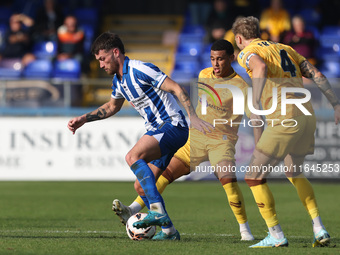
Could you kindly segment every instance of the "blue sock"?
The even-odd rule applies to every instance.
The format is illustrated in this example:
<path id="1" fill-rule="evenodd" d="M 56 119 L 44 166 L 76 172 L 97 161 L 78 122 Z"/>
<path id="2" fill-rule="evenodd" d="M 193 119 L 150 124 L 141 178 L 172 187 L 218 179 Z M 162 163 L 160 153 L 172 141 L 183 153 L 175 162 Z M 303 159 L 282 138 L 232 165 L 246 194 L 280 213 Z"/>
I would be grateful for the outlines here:
<path id="1" fill-rule="evenodd" d="M 130 167 L 136 176 L 140 184 L 144 191 L 144 192 L 149 204 L 160 202 L 163 202 L 162 196 L 160 194 L 157 189 L 154 175 L 153 173 L 147 164 L 143 159 L 140 159 L 137 161 Z"/>
<path id="2" fill-rule="evenodd" d="M 167 229 L 173 226 L 173 224 L 170 218 L 168 219 L 170 219 L 170 223 L 169 224 L 165 226 L 161 226 L 162 229 Z M 167 212 L 165 206 L 164 200 L 162 200 L 162 204 L 166 214 L 167 214 Z"/>
<path id="3" fill-rule="evenodd" d="M 143 201 L 148 209 L 150 209 L 150 205 L 148 200 L 146 196 L 140 196 Z"/>

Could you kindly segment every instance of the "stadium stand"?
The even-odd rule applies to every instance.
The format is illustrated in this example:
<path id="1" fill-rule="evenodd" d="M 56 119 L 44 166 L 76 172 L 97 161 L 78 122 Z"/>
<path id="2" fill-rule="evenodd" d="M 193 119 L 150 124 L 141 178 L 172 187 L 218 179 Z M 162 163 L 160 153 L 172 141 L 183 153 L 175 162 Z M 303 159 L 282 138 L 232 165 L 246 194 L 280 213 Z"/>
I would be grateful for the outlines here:
<path id="1" fill-rule="evenodd" d="M 75 59 L 68 59 L 64 60 L 56 60 L 53 72 L 53 76 L 54 78 L 65 79 L 79 79 L 81 74 L 81 69 L 79 61 L 78 61 Z"/>
<path id="2" fill-rule="evenodd" d="M 0 62 L 0 79 L 4 80 L 11 79 L 19 79 L 21 76 L 22 68 L 21 59 L 6 59 L 1 61 Z"/>
<path id="3" fill-rule="evenodd" d="M 47 41 L 39 42 L 41 41 L 37 42 L 36 42 L 33 47 L 33 54 L 39 59 L 47 59 L 51 60 L 56 56 L 57 52 L 57 43 L 54 41 Z"/>
<path id="4" fill-rule="evenodd" d="M 172 78 L 184 85 L 188 85 L 192 80 L 196 78 L 200 70 L 210 66 L 210 44 L 207 40 L 207 32 L 205 24 L 209 11 L 212 7 L 212 3 L 207 1 L 196 6 L 206 9 L 198 11 L 201 15 L 197 16 L 197 8 L 192 8 L 192 3 L 188 2 L 185 11 L 181 10 L 174 14 L 157 14 L 153 11 L 144 12 L 146 6 L 138 11 L 136 6 L 142 7 L 142 5 L 131 6 L 131 10 L 121 9 L 118 14 L 114 8 L 114 3 L 109 1 L 93 1 L 92 8 L 81 3 L 77 8 L 66 0 L 62 0 L 63 15 L 74 14 L 77 18 L 80 26 L 85 33 L 84 50 L 84 61 L 89 61 L 80 63 L 72 59 L 65 62 L 55 60 L 57 49 L 56 41 L 34 41 L 32 51 L 37 59 L 25 68 L 19 63 L 15 61 L 0 61 L 0 79 L 4 81 L 16 79 L 34 79 L 49 80 L 52 85 L 56 79 L 62 84 L 66 81 L 83 79 L 83 106 L 96 106 L 106 101 L 111 89 L 109 85 L 112 78 L 99 68 L 97 61 L 90 54 L 91 44 L 99 33 L 110 30 L 119 34 L 125 43 L 127 55 L 132 59 L 139 59 L 146 62 L 152 62 Z M 291 16 L 298 13 L 305 18 L 307 30 L 312 31 L 315 37 L 319 42 L 317 53 L 319 67 L 327 77 L 340 78 L 340 27 L 335 24 L 320 27 L 320 23 L 325 14 L 317 11 L 322 0 L 288 0 L 283 2 Z M 41 8 L 43 0 L 31 5 L 25 1 L 16 1 L 15 5 L 0 6 L 0 49 L 4 47 L 3 36 L 8 28 L 8 18 L 15 12 L 25 12 L 34 18 L 35 8 Z M 263 10 L 270 5 L 270 0 L 258 0 L 259 9 Z M 247 79 L 247 74 L 235 62 L 232 67 Z M 101 85 L 97 87 L 98 79 L 104 80 Z M 82 70 L 83 66 L 89 66 L 89 70 Z M 137 14 L 143 12 L 149 14 Z"/>
<path id="5" fill-rule="evenodd" d="M 23 73 L 23 77 L 29 79 L 49 79 L 51 76 L 53 68 L 52 62 L 50 60 L 46 59 L 38 59 L 40 60 L 36 60 L 30 63 L 24 68 Z"/>

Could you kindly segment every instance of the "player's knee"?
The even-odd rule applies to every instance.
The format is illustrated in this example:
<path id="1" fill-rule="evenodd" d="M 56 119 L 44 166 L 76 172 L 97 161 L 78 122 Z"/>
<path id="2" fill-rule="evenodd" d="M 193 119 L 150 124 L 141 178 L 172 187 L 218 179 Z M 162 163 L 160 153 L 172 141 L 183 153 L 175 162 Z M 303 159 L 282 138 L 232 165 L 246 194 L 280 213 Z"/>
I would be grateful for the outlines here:
<path id="1" fill-rule="evenodd" d="M 129 152 L 128 152 L 125 157 L 125 160 L 129 166 L 133 165 L 138 159 L 133 153 Z"/>
<path id="2" fill-rule="evenodd" d="M 237 182 L 237 178 L 219 178 L 219 180 L 222 185 L 223 186 L 229 183 L 236 182 Z"/>
<path id="3" fill-rule="evenodd" d="M 137 179 L 134 184 L 134 187 L 136 191 L 139 196 L 145 196 L 144 190 L 143 189 Z"/>
<path id="4" fill-rule="evenodd" d="M 249 187 L 260 185 L 265 183 L 268 181 L 265 178 L 261 179 L 251 179 L 245 178 L 245 182 L 247 183 Z"/>

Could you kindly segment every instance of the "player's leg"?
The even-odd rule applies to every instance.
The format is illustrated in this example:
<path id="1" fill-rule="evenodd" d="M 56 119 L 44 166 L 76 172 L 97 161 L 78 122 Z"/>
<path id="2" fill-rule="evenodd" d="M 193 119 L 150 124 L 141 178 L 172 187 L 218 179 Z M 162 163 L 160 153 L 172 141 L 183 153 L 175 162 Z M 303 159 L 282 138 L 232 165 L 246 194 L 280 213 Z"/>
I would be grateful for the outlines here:
<path id="1" fill-rule="evenodd" d="M 309 181 L 305 177 L 303 173 L 303 163 L 305 155 L 314 153 L 314 143 L 315 139 L 314 135 L 316 127 L 316 119 L 314 115 L 312 115 L 307 117 L 303 116 L 298 117 L 297 120 L 300 126 L 304 126 L 303 132 L 303 136 L 297 139 L 296 143 L 293 148 L 289 150 L 289 154 L 285 157 L 284 162 L 285 164 L 291 171 L 285 174 L 288 178 L 295 187 L 300 199 L 305 207 L 311 218 L 312 219 L 314 236 L 313 247 L 320 246 L 325 246 L 329 245 L 330 241 L 330 237 L 328 233 L 323 225 L 319 214 L 319 210 L 316 201 L 313 189 Z"/>
<path id="2" fill-rule="evenodd" d="M 232 143 L 227 143 L 223 141 L 222 145 L 221 145 L 215 149 L 211 149 L 209 152 L 209 157 L 212 164 L 219 160 L 220 160 L 215 166 L 215 175 L 219 180 L 223 187 L 227 196 L 228 202 L 231 209 L 239 225 L 240 232 L 241 236 L 241 240 L 248 241 L 255 240 L 251 232 L 247 219 L 244 200 L 243 195 L 238 185 L 236 177 L 236 173 L 234 159 L 234 154 L 235 148 Z"/>
<path id="3" fill-rule="evenodd" d="M 178 178 L 184 174 L 188 173 L 188 166 L 182 163 L 184 163 L 184 162 L 173 157 L 168 166 L 168 171 L 166 175 L 168 179 L 172 182 L 174 177 Z M 179 232 L 176 230 L 171 221 L 168 225 L 164 226 L 162 226 L 162 230 L 157 233 L 152 239 L 153 240 L 179 240 L 180 238 Z M 153 162 L 156 166 L 158 165 L 161 169 L 162 162 L 157 161 L 153 161 Z M 175 175 L 170 174 L 173 172 Z M 165 177 L 164 180 L 168 180 Z"/>
<path id="4" fill-rule="evenodd" d="M 236 175 L 233 169 L 235 166 L 234 162 L 225 160 L 220 162 L 216 166 L 216 175 L 222 185 L 222 186 L 225 191 L 230 206 L 236 219 L 239 224 L 239 227 L 242 241 L 248 241 L 255 240 L 251 232 L 247 219 L 244 200 L 243 195 L 239 187 L 237 182 Z M 222 171 L 224 167 L 228 172 Z"/>
<path id="5" fill-rule="evenodd" d="M 138 228 L 144 228 L 151 225 L 167 226 L 172 224 L 170 219 L 166 211 L 164 202 L 162 197 L 158 191 L 156 186 L 155 177 L 147 162 L 153 161 L 159 163 L 159 165 L 154 164 L 161 169 L 165 170 L 175 152 L 184 145 L 188 137 L 188 127 L 174 126 L 169 123 L 163 123 L 156 131 L 148 131 L 129 152 L 126 158 L 127 163 L 130 165 L 131 169 L 134 173 L 143 189 L 150 206 L 150 210 L 145 218 L 134 223 L 134 226 Z"/>
<path id="6" fill-rule="evenodd" d="M 252 192 L 256 203 L 263 218 L 264 219 L 269 230 L 269 235 L 264 239 L 260 242 L 254 245 L 250 246 L 251 248 L 264 247 L 271 247 L 288 246 L 288 242 L 284 235 L 278 220 L 275 208 L 275 203 L 273 195 L 267 184 L 266 178 L 269 173 L 264 171 L 262 166 L 275 166 L 279 163 L 279 159 L 272 158 L 255 149 L 249 166 L 249 171 L 246 173 L 245 180 Z"/>
<path id="7" fill-rule="evenodd" d="M 190 173 L 190 140 L 188 139 L 187 143 L 179 149 L 171 160 L 165 171 L 159 177 L 155 176 L 157 180 L 156 185 L 159 192 L 162 193 L 166 187 L 166 186 L 182 176 Z M 144 192 L 137 179 L 134 185 L 137 193 L 141 195 L 136 198 L 129 206 L 126 206 L 121 202 L 117 199 L 114 200 L 112 209 L 119 218 L 121 222 L 125 225 L 129 217 L 143 209 L 146 206 L 141 196 L 145 196 Z M 153 167 L 157 168 L 157 167 L 149 163 L 151 169 L 155 174 L 156 170 L 153 170 Z"/>
<path id="8" fill-rule="evenodd" d="M 126 156 L 126 161 L 136 176 L 140 183 L 145 193 L 150 204 L 150 210 L 154 211 L 161 214 L 165 214 L 165 210 L 162 205 L 163 201 L 161 196 L 156 187 L 155 183 L 156 183 L 154 174 L 150 168 L 147 163 L 153 160 L 161 157 L 161 151 L 157 139 L 152 136 L 144 135 L 128 153 Z"/>
<path id="9" fill-rule="evenodd" d="M 312 220 L 313 227 L 314 237 L 313 247 L 318 246 L 325 246 L 329 245 L 330 241 L 330 237 L 323 224 L 320 216 L 319 211 L 313 189 L 311 184 L 308 180 L 303 173 L 303 164 L 305 156 L 297 156 L 287 155 L 284 160 L 285 165 L 292 171 L 286 172 L 286 176 L 296 189 L 299 197 L 302 203 L 309 214 Z"/>
<path id="10" fill-rule="evenodd" d="M 168 166 L 165 171 L 161 174 L 157 180 L 156 185 L 158 191 L 162 194 L 166 187 L 170 184 L 175 180 L 181 177 L 190 173 L 190 170 L 188 165 L 184 163 L 181 159 L 175 156 L 171 159 L 171 160 Z M 136 180 L 135 185 L 135 189 L 139 195 L 135 200 L 134 202 L 138 203 L 141 207 L 139 210 L 143 209 L 145 206 L 144 200 L 140 197 L 144 195 L 144 192 L 141 187 L 138 181 L 139 180 Z"/>
<path id="11" fill-rule="evenodd" d="M 112 209 L 119 218 L 121 222 L 121 223 L 125 225 L 130 216 L 140 211 L 145 207 L 145 203 L 147 203 L 147 207 L 149 210 L 149 204 L 144 192 L 144 191 L 139 182 L 137 178 L 134 184 L 134 187 L 136 191 L 139 195 L 136 200 L 132 202 L 129 206 L 124 205 L 122 202 L 117 199 L 113 199 Z M 162 173 L 161 169 L 149 163 L 149 166 L 154 175 L 156 180 L 158 179 L 156 185 L 159 192 L 162 193 L 162 190 L 159 189 L 159 180 L 158 176 Z"/>
<path id="12" fill-rule="evenodd" d="M 270 169 L 274 167 L 288 154 L 298 145 L 298 141 L 304 137 L 307 124 L 305 120 L 305 116 L 294 117 L 294 120 L 285 121 L 285 126 L 279 125 L 267 127 L 262 134 L 260 139 L 256 145 L 249 168 L 249 172 L 246 173 L 245 179 L 253 194 L 261 214 L 265 221 L 269 229 L 269 234 L 265 239 L 250 247 L 270 247 L 287 246 L 288 242 L 283 233 L 276 214 L 274 198 L 266 182 L 266 177 L 269 173 Z"/>

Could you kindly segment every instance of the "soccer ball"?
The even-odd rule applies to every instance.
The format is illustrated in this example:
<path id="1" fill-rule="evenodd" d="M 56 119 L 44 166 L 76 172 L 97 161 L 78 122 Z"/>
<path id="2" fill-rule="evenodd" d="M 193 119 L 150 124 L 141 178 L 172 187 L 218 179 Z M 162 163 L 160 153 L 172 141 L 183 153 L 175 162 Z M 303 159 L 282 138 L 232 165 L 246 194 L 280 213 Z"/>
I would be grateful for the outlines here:
<path id="1" fill-rule="evenodd" d="M 126 224 L 126 230 L 128 235 L 130 239 L 135 240 L 140 240 L 151 239 L 155 234 L 156 230 L 156 226 L 150 226 L 146 228 L 142 228 L 136 229 L 138 228 L 133 227 L 133 223 L 140 220 L 144 219 L 147 215 L 147 213 L 136 213 L 129 218 Z"/>

